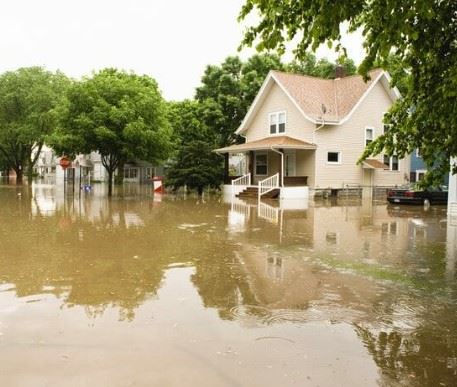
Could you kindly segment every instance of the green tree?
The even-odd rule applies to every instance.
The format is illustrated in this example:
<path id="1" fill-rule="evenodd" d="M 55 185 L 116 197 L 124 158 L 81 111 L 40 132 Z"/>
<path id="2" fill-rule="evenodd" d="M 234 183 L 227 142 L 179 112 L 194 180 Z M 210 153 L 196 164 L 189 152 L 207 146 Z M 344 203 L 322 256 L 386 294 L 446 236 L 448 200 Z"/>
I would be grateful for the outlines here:
<path id="1" fill-rule="evenodd" d="M 10 166 L 8 162 L 4 156 L 2 152 L 0 152 L 0 172 L 9 173 Z"/>
<path id="2" fill-rule="evenodd" d="M 170 107 L 170 121 L 175 137 L 175 151 L 173 159 L 167 173 L 167 184 L 175 189 L 185 186 L 191 189 L 196 189 L 200 197 L 205 187 L 219 188 L 223 178 L 223 159 L 212 151 L 217 147 L 217 136 L 213 131 L 209 129 L 205 123 L 208 115 L 213 116 L 213 105 L 211 101 L 206 102 L 191 101 L 187 100 L 182 102 L 172 103 Z"/>
<path id="3" fill-rule="evenodd" d="M 27 171 L 29 182 L 32 178 L 33 168 L 38 158 L 46 137 L 54 129 L 56 121 L 54 109 L 60 101 L 70 82 L 66 76 L 60 72 L 54 73 L 47 71 L 40 67 L 30 67 L 7 72 L 0 76 L 0 150 L 4 163 L 15 171 L 17 185 L 22 183 L 24 171 Z"/>
<path id="4" fill-rule="evenodd" d="M 356 67 L 353 60 L 344 56 L 342 56 L 334 63 L 325 58 L 317 60 L 315 54 L 307 52 L 302 58 L 294 60 L 285 66 L 285 71 L 293 73 L 307 75 L 328 79 L 336 77 L 336 70 L 338 66 L 343 68 L 345 75 L 352 75 L 356 73 Z"/>
<path id="5" fill-rule="evenodd" d="M 170 147 L 170 139 L 171 135 L 166 114 L 166 106 L 158 89 L 157 83 L 148 76 L 141 76 L 113 69 L 105 69 L 75 84 L 69 89 L 63 104 L 59 110 L 60 123 L 59 127 L 50 140 L 52 146 L 60 154 L 65 153 L 71 155 L 96 151 L 100 153 L 102 164 L 107 171 L 109 188 L 108 195 L 112 195 L 113 176 L 117 168 L 122 175 L 124 163 L 131 159 L 139 159 L 152 162 L 159 162 L 167 158 Z"/>
<path id="6" fill-rule="evenodd" d="M 393 0 L 389 1 L 379 0 L 336 1 L 330 0 L 285 0 L 280 2 L 272 0 L 246 0 L 239 17 L 241 21 L 254 12 L 260 14 L 260 21 L 247 29 L 242 44 L 247 45 L 255 44 L 258 50 L 277 50 L 281 53 L 285 51 L 286 42 L 295 41 L 294 52 L 298 58 L 305 58 L 309 49 L 315 50 L 325 42 L 331 46 L 336 43 L 336 49 L 345 52 L 339 40 L 345 25 L 350 33 L 360 28 L 365 39 L 366 56 L 359 67 L 359 72 L 366 76 L 368 71 L 376 63 L 388 68 L 390 57 L 394 55 L 409 74 L 410 86 L 404 90 L 403 98 L 392 107 L 385 120 L 391 128 L 386 134 L 379 137 L 369 145 L 363 157 L 382 152 L 403 156 L 420 147 L 425 163 L 434 166 L 437 180 L 449 170 L 449 157 L 457 155 L 457 41 L 457 2 L 453 0 Z M 396 86 L 400 81 L 395 73 L 392 81 Z M 457 164 L 452 167 L 457 174 Z"/>
<path id="7" fill-rule="evenodd" d="M 208 117 L 213 121 L 207 123 L 210 128 L 217 134 L 217 142 L 220 147 L 228 145 L 239 140 L 234 133 L 242 121 L 249 107 L 261 86 L 266 76 L 270 70 L 282 70 L 283 66 L 278 56 L 267 54 L 262 55 L 256 55 L 250 58 L 244 63 L 237 57 L 229 57 L 219 66 L 211 65 L 207 67 L 202 78 L 202 84 L 196 91 L 196 100 L 207 104 L 211 104 L 213 109 L 219 112 Z"/>

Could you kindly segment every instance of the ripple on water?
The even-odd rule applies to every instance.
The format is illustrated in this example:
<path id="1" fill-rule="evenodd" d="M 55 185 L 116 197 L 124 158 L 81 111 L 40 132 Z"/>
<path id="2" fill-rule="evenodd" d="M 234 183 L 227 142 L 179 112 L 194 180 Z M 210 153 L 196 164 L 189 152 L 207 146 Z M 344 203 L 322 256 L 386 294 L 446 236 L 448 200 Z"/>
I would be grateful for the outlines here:
<path id="1" fill-rule="evenodd" d="M 288 323 L 302 323 L 310 320 L 306 310 L 277 309 L 273 310 L 265 307 L 253 305 L 243 305 L 234 307 L 230 311 L 231 315 L 236 319 L 241 320 L 255 318 L 258 323 L 269 325 L 273 324 Z"/>

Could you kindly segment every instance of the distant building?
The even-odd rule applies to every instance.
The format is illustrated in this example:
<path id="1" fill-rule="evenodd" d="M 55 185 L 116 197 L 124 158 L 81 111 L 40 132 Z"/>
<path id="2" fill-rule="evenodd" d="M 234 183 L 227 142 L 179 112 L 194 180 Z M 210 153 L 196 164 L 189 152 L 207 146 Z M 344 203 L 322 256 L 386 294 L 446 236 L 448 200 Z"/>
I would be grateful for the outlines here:
<path id="1" fill-rule="evenodd" d="M 86 155 L 80 154 L 75 157 L 66 171 L 59 165 L 60 157 L 56 156 L 53 150 L 47 147 L 43 147 L 34 169 L 35 173 L 41 178 L 53 178 L 57 184 L 62 183 L 65 178 L 68 182 L 74 180 L 79 182 L 80 178 L 82 183 L 97 182 L 103 182 L 107 181 L 108 177 L 107 171 L 102 164 L 101 155 L 97 152 L 92 152 Z M 163 174 L 163 167 L 157 167 L 145 161 L 131 160 L 124 165 L 123 173 L 125 182 L 145 183 L 150 182 L 154 176 Z"/>

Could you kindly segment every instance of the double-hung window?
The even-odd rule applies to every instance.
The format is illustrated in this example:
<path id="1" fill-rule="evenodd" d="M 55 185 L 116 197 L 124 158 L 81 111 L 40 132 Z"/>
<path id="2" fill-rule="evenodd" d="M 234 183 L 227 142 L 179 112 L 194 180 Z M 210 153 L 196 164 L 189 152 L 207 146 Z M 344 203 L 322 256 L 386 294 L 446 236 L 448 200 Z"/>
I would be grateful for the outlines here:
<path id="1" fill-rule="evenodd" d="M 274 113 L 270 113 L 269 116 L 269 122 L 270 134 L 278 134 L 285 133 L 286 116 L 286 112 L 276 112 Z"/>
<path id="2" fill-rule="evenodd" d="M 374 128 L 366 128 L 365 131 L 365 146 L 369 145 L 374 139 Z"/>
<path id="3" fill-rule="evenodd" d="M 388 155 L 384 155 L 384 164 L 392 171 L 399 171 L 399 163 L 398 156 L 394 155 L 390 157 Z"/>
<path id="4" fill-rule="evenodd" d="M 268 171 L 268 162 L 267 153 L 261 153 L 257 152 L 255 155 L 255 174 L 257 175 L 266 176 Z"/>

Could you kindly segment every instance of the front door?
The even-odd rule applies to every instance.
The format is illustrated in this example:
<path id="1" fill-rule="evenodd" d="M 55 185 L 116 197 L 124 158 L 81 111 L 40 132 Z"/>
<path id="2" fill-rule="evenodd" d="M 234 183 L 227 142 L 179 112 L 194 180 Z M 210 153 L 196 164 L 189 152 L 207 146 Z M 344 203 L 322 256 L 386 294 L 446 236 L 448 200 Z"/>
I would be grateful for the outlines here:
<path id="1" fill-rule="evenodd" d="M 296 176 L 296 154 L 293 152 L 286 152 L 285 155 L 285 176 L 287 177 L 292 176 Z"/>

